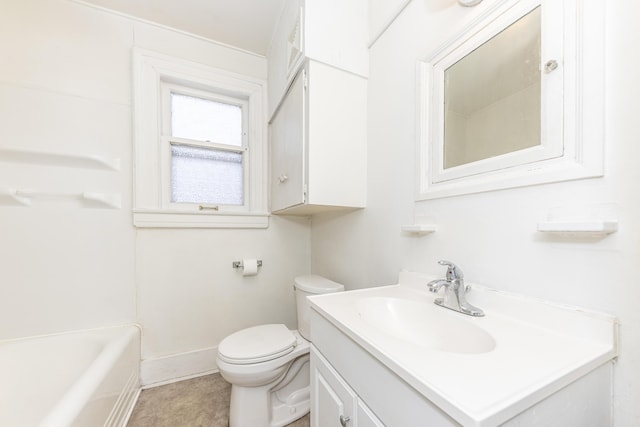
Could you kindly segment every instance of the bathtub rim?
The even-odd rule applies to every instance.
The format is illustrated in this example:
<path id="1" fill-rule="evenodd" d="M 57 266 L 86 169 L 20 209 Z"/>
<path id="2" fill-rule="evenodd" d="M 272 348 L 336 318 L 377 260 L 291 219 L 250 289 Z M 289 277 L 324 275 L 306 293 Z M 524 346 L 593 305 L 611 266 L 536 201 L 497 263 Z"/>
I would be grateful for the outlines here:
<path id="1" fill-rule="evenodd" d="M 114 425 L 124 426 L 130 417 L 141 390 L 140 377 L 140 369 L 142 345 L 142 329 L 139 323 L 130 322 L 122 324 L 105 326 L 6 339 L 0 341 L 0 347 L 7 346 L 19 346 L 23 343 L 43 341 L 54 341 L 58 338 L 76 337 L 80 340 L 92 338 L 101 346 L 100 350 L 87 366 L 82 369 L 80 376 L 67 387 L 60 395 L 56 396 L 54 406 L 39 419 L 35 425 L 39 427 L 52 426 L 72 426 L 94 398 L 101 393 L 100 388 L 114 368 L 124 360 L 129 362 L 129 377 L 115 400 L 114 404 L 105 415 L 105 422 L 117 418 L 120 422 Z"/>

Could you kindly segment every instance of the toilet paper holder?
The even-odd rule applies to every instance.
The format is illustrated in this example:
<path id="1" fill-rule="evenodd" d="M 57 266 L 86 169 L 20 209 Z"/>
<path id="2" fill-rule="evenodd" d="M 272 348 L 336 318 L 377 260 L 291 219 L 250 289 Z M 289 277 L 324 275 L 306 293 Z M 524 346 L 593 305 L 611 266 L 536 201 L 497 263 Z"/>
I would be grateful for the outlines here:
<path id="1" fill-rule="evenodd" d="M 232 267 L 235 269 L 239 269 L 244 267 L 242 261 L 235 261 L 233 262 L 232 263 Z M 262 260 L 257 260 L 257 265 L 258 267 L 262 267 Z"/>

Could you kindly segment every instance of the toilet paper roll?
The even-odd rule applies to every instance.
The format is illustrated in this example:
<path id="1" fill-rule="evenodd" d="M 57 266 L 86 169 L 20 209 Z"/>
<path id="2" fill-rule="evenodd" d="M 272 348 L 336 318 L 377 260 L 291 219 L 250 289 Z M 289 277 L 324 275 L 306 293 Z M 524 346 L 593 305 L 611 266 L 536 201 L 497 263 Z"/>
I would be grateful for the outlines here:
<path id="1" fill-rule="evenodd" d="M 257 275 L 258 271 L 258 263 L 257 259 L 243 259 L 242 264 L 243 262 L 243 276 L 253 276 Z"/>

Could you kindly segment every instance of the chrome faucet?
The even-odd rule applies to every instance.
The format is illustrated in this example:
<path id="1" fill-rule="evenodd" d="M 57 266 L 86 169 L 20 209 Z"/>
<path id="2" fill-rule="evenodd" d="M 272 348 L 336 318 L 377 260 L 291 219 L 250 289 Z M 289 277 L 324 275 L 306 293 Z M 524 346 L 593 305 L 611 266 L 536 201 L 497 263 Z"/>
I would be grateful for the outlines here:
<path id="1" fill-rule="evenodd" d="M 442 279 L 434 280 L 428 283 L 428 290 L 436 294 L 442 288 L 444 288 L 444 297 L 435 299 L 435 304 L 465 314 L 478 317 L 484 316 L 484 312 L 480 309 L 470 304 L 466 300 L 465 295 L 468 289 L 465 287 L 463 272 L 454 263 L 447 261 L 441 260 L 437 262 L 441 265 L 447 266 L 446 279 Z"/>

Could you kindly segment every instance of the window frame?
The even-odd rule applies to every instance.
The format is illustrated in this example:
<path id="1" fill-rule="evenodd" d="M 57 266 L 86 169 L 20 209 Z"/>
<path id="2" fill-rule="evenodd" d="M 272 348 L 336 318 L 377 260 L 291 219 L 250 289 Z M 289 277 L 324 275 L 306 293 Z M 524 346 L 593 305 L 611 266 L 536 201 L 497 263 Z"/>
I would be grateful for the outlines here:
<path id="1" fill-rule="evenodd" d="M 267 188 L 267 151 L 265 93 L 267 81 L 134 47 L 133 54 L 134 78 L 134 193 L 133 222 L 136 227 L 174 228 L 268 228 Z M 219 205 L 171 202 L 171 143 L 198 147 L 219 149 L 240 153 L 243 157 L 243 205 Z M 243 109 L 243 147 L 174 137 L 170 135 L 170 94 L 172 90 L 176 93 L 184 94 L 236 105 L 241 105 Z"/>
<path id="2" fill-rule="evenodd" d="M 161 160 L 163 164 L 161 181 L 168 184 L 163 186 L 163 208 L 168 209 L 184 211 L 205 210 L 210 209 L 221 212 L 249 212 L 250 191 L 248 177 L 251 166 L 250 155 L 250 145 L 248 136 L 249 128 L 248 118 L 249 103 L 247 99 L 226 95 L 162 80 L 161 85 L 162 100 L 161 105 L 161 116 L 162 120 L 161 129 Z M 242 154 L 243 182 L 243 205 L 234 205 L 199 203 L 184 203 L 172 201 L 171 174 L 172 157 L 171 148 L 173 144 L 199 148 L 211 149 Z M 242 145 L 236 146 L 214 141 L 203 141 L 173 136 L 171 126 L 171 96 L 175 93 L 240 107 L 242 112 Z"/>

